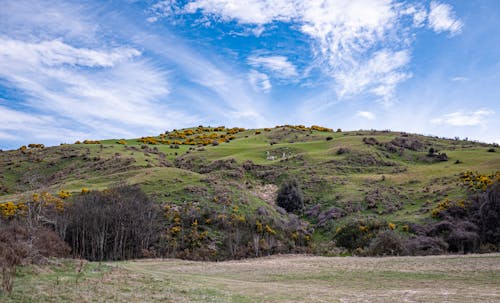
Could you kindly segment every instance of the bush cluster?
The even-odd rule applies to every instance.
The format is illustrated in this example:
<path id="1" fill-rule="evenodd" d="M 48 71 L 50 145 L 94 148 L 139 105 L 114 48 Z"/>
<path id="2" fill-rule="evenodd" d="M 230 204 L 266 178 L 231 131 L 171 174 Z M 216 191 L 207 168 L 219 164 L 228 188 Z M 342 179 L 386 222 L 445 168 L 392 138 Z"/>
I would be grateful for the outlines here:
<path id="1" fill-rule="evenodd" d="M 161 134 L 157 137 L 142 137 L 136 141 L 140 142 L 144 144 L 155 145 L 161 144 L 168 145 L 192 145 L 205 146 L 213 144 L 214 140 L 220 143 L 228 142 L 236 138 L 234 135 L 245 130 L 244 128 L 232 128 L 228 129 L 223 126 L 213 128 L 207 127 L 200 126 L 195 129 L 175 130 Z"/>

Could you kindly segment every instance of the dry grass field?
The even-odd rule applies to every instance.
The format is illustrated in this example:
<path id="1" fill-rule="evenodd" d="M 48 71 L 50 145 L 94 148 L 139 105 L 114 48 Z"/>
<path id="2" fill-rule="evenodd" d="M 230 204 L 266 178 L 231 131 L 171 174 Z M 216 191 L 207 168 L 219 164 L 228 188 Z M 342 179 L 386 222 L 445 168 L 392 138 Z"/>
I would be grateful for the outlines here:
<path id="1" fill-rule="evenodd" d="M 160 259 L 102 263 L 85 263 L 82 270 L 78 273 L 79 262 L 71 260 L 54 260 L 51 265 L 42 267 L 24 267 L 19 272 L 14 291 L 10 297 L 0 295 L 0 302 L 270 302 L 500 302 L 500 254 L 450 256 L 369 258 L 349 257 L 322 257 L 298 255 L 273 256 L 264 258 L 222 262 L 197 262 L 174 259 L 158 260 Z"/>

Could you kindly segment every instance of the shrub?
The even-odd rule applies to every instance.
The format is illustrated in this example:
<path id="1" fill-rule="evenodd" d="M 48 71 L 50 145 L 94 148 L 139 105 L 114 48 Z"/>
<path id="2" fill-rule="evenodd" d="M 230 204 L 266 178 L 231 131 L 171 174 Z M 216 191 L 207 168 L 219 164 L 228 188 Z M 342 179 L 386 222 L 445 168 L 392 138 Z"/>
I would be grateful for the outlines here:
<path id="1" fill-rule="evenodd" d="M 340 155 L 350 153 L 350 149 L 348 148 L 340 147 L 342 148 L 339 148 L 336 152 L 337 155 Z"/>
<path id="2" fill-rule="evenodd" d="M 69 191 L 61 190 L 60 190 L 57 195 L 58 195 L 59 198 L 64 199 L 71 197 L 71 193 Z"/>
<path id="3" fill-rule="evenodd" d="M 44 144 L 38 144 L 32 143 L 28 145 L 28 148 L 36 148 L 41 149 L 45 148 Z"/>
<path id="4" fill-rule="evenodd" d="M 2 273 L 2 290 L 8 293 L 11 293 L 16 271 L 18 265 L 31 263 L 38 264 L 45 264 L 47 257 L 65 257 L 69 252 L 69 248 L 59 236 L 52 230 L 48 228 L 37 226 L 28 227 L 25 221 L 18 221 L 14 222 L 10 222 L 4 225 L 0 225 L 0 270 Z"/>
<path id="5" fill-rule="evenodd" d="M 471 207 L 471 213 L 472 221 L 474 221 L 479 228 L 478 232 L 481 239 L 484 244 L 489 243 L 495 245 L 500 249 L 500 180 L 498 180 L 489 187 L 486 192 L 479 194 L 473 199 Z"/>
<path id="6" fill-rule="evenodd" d="M 15 228 L 0 228 L 0 269 L 2 273 L 2 290 L 10 294 L 12 290 L 14 280 L 16 273 L 16 267 L 22 263 L 23 259 L 29 255 L 29 249 L 28 244 L 17 240 L 27 233 L 23 230 L 19 230 L 17 227 L 11 226 Z"/>
<path id="7" fill-rule="evenodd" d="M 287 179 L 281 186 L 278 192 L 277 199 L 277 206 L 284 208 L 288 212 L 298 212 L 302 210 L 304 206 L 303 195 L 301 190 L 296 179 Z"/>
<path id="8" fill-rule="evenodd" d="M 447 251 L 448 245 L 444 240 L 438 237 L 419 236 L 415 236 L 405 241 L 404 245 L 406 249 L 407 254 L 414 256 L 434 255 L 438 254 L 442 254 Z"/>
<path id="9" fill-rule="evenodd" d="M 336 229 L 335 237 L 334 238 L 338 245 L 352 251 L 356 249 L 362 249 L 368 246 L 375 235 L 379 230 L 386 227 L 387 223 L 376 219 L 372 217 L 352 218 Z"/>
<path id="10" fill-rule="evenodd" d="M 392 230 L 383 230 L 378 232 L 377 236 L 371 241 L 368 250 L 368 254 L 373 256 L 402 255 L 406 253 L 406 249 L 403 241 L 400 235 Z"/>

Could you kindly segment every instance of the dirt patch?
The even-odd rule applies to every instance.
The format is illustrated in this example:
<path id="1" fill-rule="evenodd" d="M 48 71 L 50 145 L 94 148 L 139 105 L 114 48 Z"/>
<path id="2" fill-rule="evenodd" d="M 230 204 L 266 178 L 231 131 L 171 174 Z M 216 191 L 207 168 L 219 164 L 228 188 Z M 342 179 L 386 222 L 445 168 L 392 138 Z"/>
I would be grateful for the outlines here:
<path id="1" fill-rule="evenodd" d="M 278 190 L 278 186 L 274 184 L 267 184 L 263 185 L 260 185 L 256 186 L 254 190 L 252 192 L 254 195 L 272 205 L 274 205 L 276 200 Z"/>

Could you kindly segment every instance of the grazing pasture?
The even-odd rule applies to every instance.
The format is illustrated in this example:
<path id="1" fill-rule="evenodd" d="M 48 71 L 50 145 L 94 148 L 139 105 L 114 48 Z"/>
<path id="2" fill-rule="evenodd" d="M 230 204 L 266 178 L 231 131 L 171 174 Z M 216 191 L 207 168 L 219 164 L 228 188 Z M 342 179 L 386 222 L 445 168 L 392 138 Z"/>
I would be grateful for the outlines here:
<path id="1" fill-rule="evenodd" d="M 445 255 L 441 256 L 368 258 L 354 257 L 321 257 L 305 255 L 284 255 L 225 262 L 198 262 L 175 259 L 151 259 L 134 261 L 99 263 L 82 263 L 74 260 L 52 261 L 53 265 L 41 267 L 28 266 L 21 269 L 11 297 L 0 297 L 2 302 L 211 302 L 422 302 L 500 302 L 500 254 L 480 255 Z"/>

